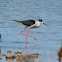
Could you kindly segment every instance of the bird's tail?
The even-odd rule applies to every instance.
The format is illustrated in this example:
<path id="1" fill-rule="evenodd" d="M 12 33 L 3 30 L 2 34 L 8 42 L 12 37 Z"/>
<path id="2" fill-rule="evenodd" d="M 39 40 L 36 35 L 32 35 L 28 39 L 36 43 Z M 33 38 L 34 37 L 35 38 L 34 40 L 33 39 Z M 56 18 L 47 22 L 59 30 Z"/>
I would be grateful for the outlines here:
<path id="1" fill-rule="evenodd" d="M 12 20 L 17 22 L 19 21 L 17 20 Z"/>
<path id="2" fill-rule="evenodd" d="M 21 21 L 15 20 L 12 21 L 20 22 L 21 24 Z"/>

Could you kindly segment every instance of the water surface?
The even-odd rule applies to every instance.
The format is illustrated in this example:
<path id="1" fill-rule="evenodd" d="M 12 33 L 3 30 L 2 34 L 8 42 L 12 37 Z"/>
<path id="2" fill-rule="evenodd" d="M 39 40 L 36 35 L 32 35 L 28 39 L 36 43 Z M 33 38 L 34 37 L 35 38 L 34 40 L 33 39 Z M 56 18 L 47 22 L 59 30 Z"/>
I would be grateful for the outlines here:
<path id="1" fill-rule="evenodd" d="M 1 54 L 8 54 L 6 52 L 8 51 L 6 50 L 11 50 L 14 55 L 15 50 L 16 51 L 19 50 L 23 52 L 23 53 L 21 54 L 26 55 L 25 43 L 26 43 L 25 37 L 24 35 L 20 35 L 19 33 L 24 27 L 21 25 L 11 20 L 21 20 L 19 21 L 31 19 L 36 20 L 40 18 L 41 19 L 43 19 L 43 23 L 44 21 L 47 25 L 48 23 L 48 26 L 46 26 L 42 24 L 41 24 L 40 28 L 36 29 L 32 29 L 29 33 L 29 35 L 35 36 L 37 39 L 38 40 L 34 40 L 34 39 L 30 37 L 26 38 L 28 39 L 28 43 L 27 46 L 29 54 L 35 53 L 39 53 L 40 54 L 38 60 L 39 61 L 28 61 L 31 62 L 45 62 L 45 61 L 49 62 L 48 60 L 47 51 L 49 52 L 51 58 L 51 62 L 58 62 L 58 60 L 55 60 L 58 58 L 57 55 L 55 43 L 55 39 L 56 40 L 58 47 L 59 48 L 60 48 L 60 44 L 62 39 L 62 0 L 58 1 L 60 0 L 0 0 L 0 33 L 2 36 L 2 38 L 0 40 L 0 44 Z M 0 60 L 2 62 L 6 62 L 6 59 L 5 60 L 4 56 L 2 60 Z M 27 33 L 28 29 L 27 29 L 23 32 L 26 33 Z M 16 60 L 12 61 L 15 62 L 16 62 Z M 33 47 L 34 46 L 36 47 Z"/>

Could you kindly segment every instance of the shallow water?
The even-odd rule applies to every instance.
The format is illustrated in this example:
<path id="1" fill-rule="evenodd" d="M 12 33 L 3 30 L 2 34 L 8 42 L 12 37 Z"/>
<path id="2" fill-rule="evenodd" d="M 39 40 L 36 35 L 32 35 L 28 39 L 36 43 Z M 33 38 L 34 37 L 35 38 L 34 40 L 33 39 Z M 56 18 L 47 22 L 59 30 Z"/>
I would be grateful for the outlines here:
<path id="1" fill-rule="evenodd" d="M 40 54 L 38 58 L 38 61 L 35 61 L 33 58 L 33 61 L 31 60 L 28 62 L 46 62 L 44 61 L 49 62 L 48 59 L 47 53 L 48 51 L 51 59 L 51 62 L 57 62 L 59 61 L 55 59 L 58 59 L 57 54 L 56 48 L 55 41 L 56 40 L 58 48 L 60 48 L 61 44 L 60 45 L 62 38 L 62 0 L 58 1 L 60 0 L 24 0 L 26 1 L 22 0 L 0 0 L 0 33 L 2 36 L 2 38 L 0 40 L 0 44 L 1 54 L 7 54 L 7 51 L 10 50 L 11 50 L 14 55 L 14 52 L 18 50 L 22 51 L 22 54 L 25 55 L 27 54 L 27 50 L 28 50 L 29 54 L 35 53 L 39 53 Z M 26 42 L 25 37 L 24 35 L 20 35 L 19 33 L 24 27 L 21 25 L 11 20 L 21 20 L 19 21 L 24 20 L 32 19 L 36 20 L 40 18 L 41 19 L 43 19 L 43 23 L 44 21 L 47 25 L 48 23 L 48 26 L 43 25 L 42 23 L 40 27 L 41 28 L 36 29 L 32 29 L 29 33 L 29 35 L 31 35 L 37 38 L 37 40 L 32 39 L 34 38 L 29 37 L 27 38 L 28 40 L 27 49 L 25 47 Z M 2 62 L 6 62 L 6 60 L 3 56 L 2 58 L 4 59 L 0 60 Z M 25 33 L 27 33 L 27 29 L 28 30 L 27 28 L 24 32 Z M 12 61 L 15 62 L 16 62 L 16 60 Z"/>

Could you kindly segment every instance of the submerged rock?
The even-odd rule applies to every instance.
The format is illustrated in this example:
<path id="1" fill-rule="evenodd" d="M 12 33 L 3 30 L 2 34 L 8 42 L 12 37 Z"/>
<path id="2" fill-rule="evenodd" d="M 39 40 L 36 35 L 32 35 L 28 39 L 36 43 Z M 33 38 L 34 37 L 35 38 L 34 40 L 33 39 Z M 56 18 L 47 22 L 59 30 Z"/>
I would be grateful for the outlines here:
<path id="1" fill-rule="evenodd" d="M 32 53 L 34 54 L 26 55 L 26 58 L 38 58 L 38 55 L 40 54 L 36 53 Z"/>
<path id="2" fill-rule="evenodd" d="M 16 51 L 15 53 L 15 57 L 16 61 L 21 61 L 25 60 L 25 58 L 21 53 L 21 51 Z"/>
<path id="3" fill-rule="evenodd" d="M 15 51 L 15 55 L 23 53 L 20 51 Z"/>
<path id="4" fill-rule="evenodd" d="M 34 54 L 30 54 L 33 55 L 40 55 L 37 53 L 32 53 Z"/>
<path id="5" fill-rule="evenodd" d="M 14 56 L 11 51 L 7 51 L 6 59 L 10 58 L 14 59 Z"/>

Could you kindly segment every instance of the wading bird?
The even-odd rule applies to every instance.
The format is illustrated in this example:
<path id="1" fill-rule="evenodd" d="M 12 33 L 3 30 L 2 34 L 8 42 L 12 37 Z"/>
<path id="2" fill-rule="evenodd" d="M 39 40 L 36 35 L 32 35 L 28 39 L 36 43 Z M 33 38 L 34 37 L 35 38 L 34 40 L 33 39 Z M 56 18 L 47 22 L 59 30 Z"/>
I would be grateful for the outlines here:
<path id="1" fill-rule="evenodd" d="M 38 19 L 37 21 L 33 20 L 26 20 L 24 21 L 12 20 L 15 21 L 23 25 L 24 27 L 25 25 L 25 29 L 24 28 L 21 32 L 20 30 L 20 34 L 26 35 L 26 45 L 27 43 L 27 36 L 33 37 L 36 41 L 37 39 L 33 36 L 28 35 L 30 30 L 30 29 L 35 28 L 39 28 L 40 27 L 40 23 L 41 25 L 43 23 L 43 24 L 48 26 L 48 25 L 44 23 L 43 22 L 42 19 Z M 21 33 L 27 28 L 29 29 L 27 33 L 28 34 Z"/>

